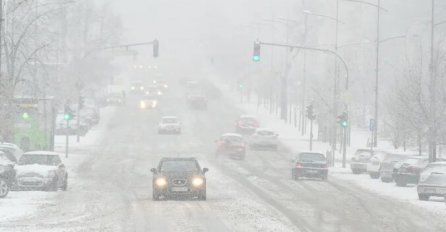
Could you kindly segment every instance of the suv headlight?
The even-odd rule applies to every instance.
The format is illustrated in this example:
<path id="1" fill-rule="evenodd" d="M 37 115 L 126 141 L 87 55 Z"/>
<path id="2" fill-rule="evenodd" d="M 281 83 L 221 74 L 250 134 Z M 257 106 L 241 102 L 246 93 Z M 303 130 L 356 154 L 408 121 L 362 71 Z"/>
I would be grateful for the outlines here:
<path id="1" fill-rule="evenodd" d="M 201 177 L 194 177 L 192 180 L 192 185 L 195 187 L 199 187 L 203 185 L 204 183 L 204 179 Z"/>
<path id="2" fill-rule="evenodd" d="M 155 181 L 156 186 L 161 187 L 163 187 L 167 185 L 167 181 L 165 177 L 158 177 Z"/>

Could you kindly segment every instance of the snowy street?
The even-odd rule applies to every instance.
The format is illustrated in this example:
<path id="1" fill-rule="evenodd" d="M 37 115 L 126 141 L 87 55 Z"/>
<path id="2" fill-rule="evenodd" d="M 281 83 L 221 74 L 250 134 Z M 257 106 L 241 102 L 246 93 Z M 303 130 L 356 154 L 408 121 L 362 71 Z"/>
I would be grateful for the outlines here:
<path id="1" fill-rule="evenodd" d="M 109 118 L 101 122 L 98 129 L 103 138 L 95 138 L 98 144 L 72 148 L 73 155 L 65 161 L 70 171 L 68 192 L 47 193 L 43 192 L 13 192 L 0 202 L 13 210 L 14 205 L 30 211 L 0 219 L 0 231 L 305 231 L 442 231 L 446 228 L 444 217 L 406 203 L 374 193 L 350 182 L 330 174 L 327 182 L 316 180 L 290 180 L 290 162 L 292 155 L 283 150 L 278 152 L 264 151 L 249 151 L 245 161 L 232 160 L 225 157 L 215 158 L 214 140 L 222 133 L 233 131 L 233 122 L 242 112 L 227 100 L 216 100 L 207 111 L 193 111 L 185 106 L 181 88 L 176 86 L 155 111 L 142 111 L 129 102 L 126 106 L 105 108 Z M 202 166 L 211 169 L 207 174 L 208 190 L 208 201 L 183 200 L 151 201 L 151 174 L 148 169 L 156 166 L 162 156 L 193 156 L 198 158 Z M 183 135 L 157 135 L 157 124 L 161 116 L 176 114 L 183 122 Z"/>

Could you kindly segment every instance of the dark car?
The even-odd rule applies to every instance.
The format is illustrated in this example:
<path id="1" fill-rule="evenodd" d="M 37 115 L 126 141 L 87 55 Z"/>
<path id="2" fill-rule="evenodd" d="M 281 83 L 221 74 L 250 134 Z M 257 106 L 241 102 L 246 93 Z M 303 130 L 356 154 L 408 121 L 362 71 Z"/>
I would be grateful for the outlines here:
<path id="1" fill-rule="evenodd" d="M 217 156 L 221 155 L 225 155 L 229 156 L 233 158 L 238 158 L 242 160 L 245 158 L 246 154 L 246 144 L 243 138 L 240 134 L 232 133 L 228 133 L 221 135 L 221 137 L 216 141 L 217 147 L 216 154 Z"/>
<path id="2" fill-rule="evenodd" d="M 13 161 L 9 160 L 7 155 L 5 153 L 0 151 L 0 198 L 5 198 L 8 194 L 10 189 L 14 183 L 16 179 L 16 172 L 14 168 L 15 163 Z"/>
<path id="3" fill-rule="evenodd" d="M 446 162 L 435 162 L 429 164 L 420 174 L 420 178 L 418 183 L 417 190 L 418 196 L 420 200 L 425 201 L 429 200 L 430 196 L 445 197 L 446 195 Z"/>
<path id="4" fill-rule="evenodd" d="M 394 165 L 393 174 L 393 178 L 397 186 L 405 187 L 408 184 L 417 184 L 419 180 L 419 176 L 421 171 L 429 164 L 429 158 L 427 157 L 411 157 L 397 163 Z"/>
<path id="5" fill-rule="evenodd" d="M 351 160 L 350 166 L 352 171 L 354 174 L 358 174 L 367 172 L 367 164 L 372 156 L 373 156 L 373 151 L 369 149 L 357 149 L 355 153 Z"/>
<path id="6" fill-rule="evenodd" d="M 396 154 L 392 153 L 387 156 L 381 163 L 380 172 L 379 172 L 381 179 L 382 182 L 388 183 L 393 181 L 393 172 L 395 164 L 408 158 L 412 156 L 411 155 L 405 154 Z"/>
<path id="7" fill-rule="evenodd" d="M 188 101 L 189 105 L 192 109 L 205 110 L 207 109 L 207 105 L 208 105 L 206 97 L 200 94 L 194 94 L 188 96 Z"/>
<path id="8" fill-rule="evenodd" d="M 201 169 L 201 168 L 198 162 L 195 158 L 162 158 L 157 168 L 152 168 L 153 178 L 152 182 L 153 188 L 153 195 L 152 193 L 153 200 L 158 201 L 162 197 L 166 198 L 181 197 L 195 197 L 201 200 L 206 200 L 206 180 L 205 173 L 209 170 L 206 168 Z"/>
<path id="9" fill-rule="evenodd" d="M 238 133 L 242 133 L 244 134 L 249 133 L 253 133 L 259 128 L 260 124 L 256 117 L 255 116 L 247 115 L 241 115 L 235 124 L 235 128 Z"/>
<path id="10" fill-rule="evenodd" d="M 323 154 L 314 152 L 301 152 L 292 161 L 294 165 L 292 169 L 292 179 L 297 180 L 302 177 L 319 178 L 323 180 L 328 180 L 328 163 L 325 156 Z"/>

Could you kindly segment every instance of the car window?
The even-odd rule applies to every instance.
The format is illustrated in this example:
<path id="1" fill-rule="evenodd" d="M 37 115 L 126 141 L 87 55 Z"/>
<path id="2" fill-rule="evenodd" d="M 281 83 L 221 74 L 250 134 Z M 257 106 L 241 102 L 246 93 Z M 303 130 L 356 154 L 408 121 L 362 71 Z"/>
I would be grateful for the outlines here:
<path id="1" fill-rule="evenodd" d="M 177 123 L 177 119 L 175 118 L 163 118 L 163 123 L 169 123 L 167 124 L 171 123 L 169 124 Z"/>
<path id="2" fill-rule="evenodd" d="M 199 170 L 199 168 L 196 163 L 195 161 L 189 160 L 171 160 L 167 161 L 163 161 L 160 165 L 160 168 L 159 168 L 161 172 L 194 172 Z"/>
<path id="3" fill-rule="evenodd" d="M 368 159 L 372 157 L 372 152 L 368 150 L 359 150 L 355 152 L 355 156 L 359 158 L 366 159 Z"/>
<path id="4" fill-rule="evenodd" d="M 20 159 L 18 163 L 20 165 L 30 165 L 34 164 L 45 165 L 55 166 L 60 164 L 61 162 L 59 156 L 53 155 L 43 155 L 45 154 L 39 155 L 28 155 L 24 154 Z"/>
<path id="5" fill-rule="evenodd" d="M 446 174 L 446 165 L 444 164 L 432 164 L 430 165 L 423 170 L 423 173 L 433 173 L 433 172 Z"/>
<path id="6" fill-rule="evenodd" d="M 323 154 L 315 153 L 300 153 L 299 156 L 299 160 L 302 161 L 325 161 L 325 156 Z"/>
<path id="7" fill-rule="evenodd" d="M 223 136 L 222 139 L 223 140 L 227 142 L 242 142 L 243 138 L 242 140 L 242 137 L 238 136 Z"/>
<path id="8" fill-rule="evenodd" d="M 257 131 L 257 134 L 263 136 L 271 136 L 275 134 L 275 133 L 271 131 L 267 131 L 261 130 L 262 131 Z"/>

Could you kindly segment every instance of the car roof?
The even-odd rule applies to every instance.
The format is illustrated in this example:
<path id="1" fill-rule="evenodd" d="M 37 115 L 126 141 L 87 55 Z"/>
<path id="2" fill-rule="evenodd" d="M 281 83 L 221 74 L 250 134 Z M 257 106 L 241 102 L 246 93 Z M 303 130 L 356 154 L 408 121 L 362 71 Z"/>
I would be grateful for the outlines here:
<path id="1" fill-rule="evenodd" d="M 22 155 L 46 155 L 55 156 L 59 156 L 60 154 L 55 152 L 49 151 L 30 151 L 32 152 L 27 152 Z"/>
<path id="2" fill-rule="evenodd" d="M 177 116 L 163 116 L 162 119 L 177 119 Z"/>
<path id="3" fill-rule="evenodd" d="M 257 117 L 253 115 L 240 115 L 240 118 L 252 118 L 257 119 Z"/>
<path id="4" fill-rule="evenodd" d="M 231 136 L 238 137 L 242 137 L 242 135 L 235 133 L 225 133 L 220 136 Z"/>
<path id="5" fill-rule="evenodd" d="M 297 155 L 304 154 L 314 154 L 325 155 L 321 152 L 317 152 L 309 151 L 301 151 L 303 152 L 298 152 Z"/>
<path id="6" fill-rule="evenodd" d="M 196 161 L 197 159 L 193 157 L 164 157 L 160 160 L 163 161 Z"/>
<path id="7" fill-rule="evenodd" d="M 274 132 L 274 130 L 267 128 L 257 128 L 256 131 L 263 131 Z"/>
<path id="8" fill-rule="evenodd" d="M 440 162 L 434 162 L 429 164 L 435 164 L 446 165 L 446 161 L 442 161 Z"/>
<path id="9" fill-rule="evenodd" d="M 15 145 L 17 144 L 10 143 L 6 143 L 2 142 L 1 144 L 0 142 L 0 147 L 5 147 L 19 149 L 19 146 Z"/>

